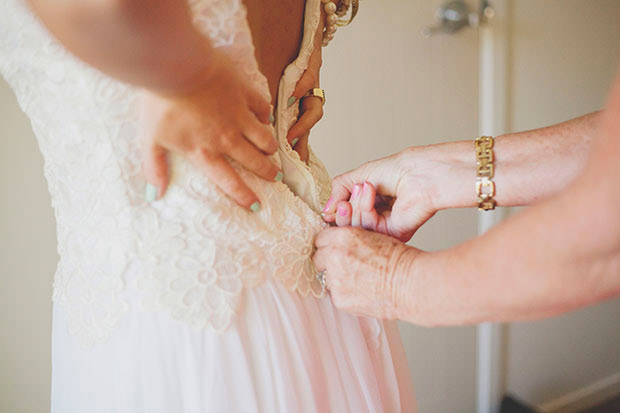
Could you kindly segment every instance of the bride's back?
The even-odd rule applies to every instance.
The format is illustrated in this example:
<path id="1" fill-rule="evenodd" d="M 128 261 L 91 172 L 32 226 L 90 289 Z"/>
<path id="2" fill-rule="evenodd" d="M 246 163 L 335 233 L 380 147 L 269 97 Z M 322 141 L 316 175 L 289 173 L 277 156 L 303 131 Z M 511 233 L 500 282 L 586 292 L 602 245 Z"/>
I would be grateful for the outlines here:
<path id="1" fill-rule="evenodd" d="M 174 153 L 168 158 L 173 175 L 166 196 L 153 204 L 144 200 L 145 181 L 142 175 L 139 136 L 143 133 L 139 115 L 142 108 L 140 90 L 103 74 L 75 58 L 44 29 L 22 0 L 3 0 L 0 16 L 0 73 L 13 89 L 22 108 L 30 118 L 45 162 L 45 171 L 57 220 L 59 263 L 54 283 L 54 301 L 62 304 L 68 314 L 71 331 L 85 346 L 106 340 L 132 304 L 165 310 L 198 328 L 225 330 L 238 310 L 244 289 L 274 278 L 282 281 L 289 290 L 319 296 L 324 294 L 312 264 L 313 238 L 324 225 L 318 212 L 329 196 L 329 178 L 325 169 L 311 152 L 309 165 L 304 163 L 286 141 L 286 132 L 298 113 L 297 106 L 278 105 L 274 113 L 279 159 L 286 177 L 299 189 L 295 194 L 283 183 L 266 181 L 238 167 L 240 176 L 262 198 L 260 213 L 247 212 L 218 190 L 199 169 Z M 244 0 L 248 10 L 240 6 L 242 0 L 188 0 L 196 26 L 234 63 L 264 96 L 268 93 L 265 74 L 273 97 L 278 86 L 280 98 L 290 97 L 310 58 L 313 37 L 320 23 L 320 0 Z"/>
<path id="2" fill-rule="evenodd" d="M 303 30 L 303 20 L 306 0 L 244 0 L 247 10 L 248 22 L 252 33 L 256 57 L 260 70 L 268 79 L 271 94 L 275 99 L 277 87 L 285 67 L 298 56 Z"/>

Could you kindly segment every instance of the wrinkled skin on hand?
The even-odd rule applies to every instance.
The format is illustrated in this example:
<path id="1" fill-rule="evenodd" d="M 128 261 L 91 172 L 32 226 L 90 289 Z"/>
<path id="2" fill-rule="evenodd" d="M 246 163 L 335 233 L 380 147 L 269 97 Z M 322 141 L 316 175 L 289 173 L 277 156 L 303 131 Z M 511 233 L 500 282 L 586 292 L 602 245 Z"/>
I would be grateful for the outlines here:
<path id="1" fill-rule="evenodd" d="M 406 245 L 391 237 L 353 227 L 334 228 L 324 229 L 317 237 L 315 242 L 317 249 L 313 259 L 317 270 L 325 270 L 326 283 L 334 303 L 339 309 L 356 314 L 386 319 L 401 318 L 405 307 L 399 294 L 404 288 L 407 277 L 407 269 L 420 251 Z"/>

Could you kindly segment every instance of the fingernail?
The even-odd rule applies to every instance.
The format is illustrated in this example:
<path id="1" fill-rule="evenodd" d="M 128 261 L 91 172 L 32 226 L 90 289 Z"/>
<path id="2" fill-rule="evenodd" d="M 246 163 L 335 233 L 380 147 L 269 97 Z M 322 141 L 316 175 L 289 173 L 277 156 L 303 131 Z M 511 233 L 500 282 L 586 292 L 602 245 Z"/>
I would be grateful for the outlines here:
<path id="1" fill-rule="evenodd" d="M 298 143 L 299 139 L 300 138 L 294 138 L 291 143 L 291 147 L 296 147 L 294 146 Z"/>
<path id="2" fill-rule="evenodd" d="M 272 123 L 275 121 L 275 117 L 274 117 L 273 113 L 270 113 L 269 122 Z"/>
<path id="3" fill-rule="evenodd" d="M 327 212 L 333 201 L 331 197 L 330 197 L 327 202 L 322 211 L 325 212 Z"/>
<path id="4" fill-rule="evenodd" d="M 339 206 L 338 209 L 338 214 L 343 217 L 347 215 L 347 209 L 345 207 L 341 206 Z"/>
<path id="5" fill-rule="evenodd" d="M 353 188 L 352 194 L 352 198 L 356 198 L 359 194 L 361 189 L 361 186 L 359 184 L 355 184 Z"/>
<path id="6" fill-rule="evenodd" d="M 288 102 L 287 102 L 289 109 L 296 101 L 297 100 L 295 96 L 291 96 L 288 100 Z"/>
<path id="7" fill-rule="evenodd" d="M 369 186 L 368 182 L 364 182 L 362 189 L 362 193 L 365 194 L 369 188 Z"/>
<path id="8" fill-rule="evenodd" d="M 252 212 L 256 213 L 260 211 L 261 207 L 261 204 L 257 201 L 253 203 L 250 208 Z"/>
<path id="9" fill-rule="evenodd" d="M 146 184 L 145 193 L 145 200 L 150 203 L 151 202 L 155 201 L 157 198 L 157 191 L 158 193 L 157 187 L 149 183 Z"/>
<path id="10" fill-rule="evenodd" d="M 274 179 L 276 182 L 280 182 L 282 181 L 284 176 L 282 171 L 278 171 L 278 172 L 275 177 Z"/>

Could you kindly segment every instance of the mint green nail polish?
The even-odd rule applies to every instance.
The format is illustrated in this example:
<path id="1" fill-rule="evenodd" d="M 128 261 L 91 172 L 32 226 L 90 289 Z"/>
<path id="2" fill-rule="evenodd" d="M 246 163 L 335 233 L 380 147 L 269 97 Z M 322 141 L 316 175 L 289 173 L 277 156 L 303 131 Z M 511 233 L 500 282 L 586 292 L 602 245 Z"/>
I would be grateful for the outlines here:
<path id="1" fill-rule="evenodd" d="M 299 139 L 300 138 L 295 138 L 291 143 L 291 147 L 293 147 L 294 148 L 297 143 L 298 143 Z"/>
<path id="2" fill-rule="evenodd" d="M 271 113 L 269 118 L 269 122 L 272 123 L 275 121 L 275 118 L 273 114 Z"/>
<path id="3" fill-rule="evenodd" d="M 157 187 L 156 187 L 148 182 L 145 189 L 145 200 L 150 203 L 151 202 L 155 201 L 157 197 L 157 191 L 158 193 Z"/>
<path id="4" fill-rule="evenodd" d="M 296 101 L 297 100 L 295 96 L 291 96 L 288 100 L 288 107 L 291 107 Z"/>
<path id="5" fill-rule="evenodd" d="M 260 203 L 257 201 L 253 203 L 250 208 L 252 212 L 256 213 L 260 211 L 261 207 Z"/>
<path id="6" fill-rule="evenodd" d="M 282 181 L 284 176 L 283 173 L 284 172 L 279 171 L 278 172 L 275 177 L 274 179 L 276 182 L 280 182 Z"/>

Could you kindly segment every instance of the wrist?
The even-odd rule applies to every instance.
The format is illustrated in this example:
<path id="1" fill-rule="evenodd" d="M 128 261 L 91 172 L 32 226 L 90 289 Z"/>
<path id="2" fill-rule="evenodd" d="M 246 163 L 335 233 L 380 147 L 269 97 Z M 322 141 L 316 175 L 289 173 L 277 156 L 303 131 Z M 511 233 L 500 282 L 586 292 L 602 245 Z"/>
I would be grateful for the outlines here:
<path id="1" fill-rule="evenodd" d="M 404 245 L 403 250 L 399 256 L 394 267 L 395 268 L 390 278 L 389 293 L 391 304 L 390 318 L 406 321 L 414 321 L 416 317 L 418 301 L 416 297 L 418 279 L 415 275 L 416 264 L 418 260 L 425 252 L 419 250 L 408 246 Z"/>
<path id="2" fill-rule="evenodd" d="M 416 176 L 416 180 L 435 211 L 446 209 L 472 207 L 477 205 L 475 188 L 476 172 L 476 165 L 473 141 L 458 141 L 411 148 L 405 151 L 406 158 L 404 162 L 411 175 Z"/>
<path id="3" fill-rule="evenodd" d="M 206 85 L 211 82 L 223 63 L 223 56 L 212 47 L 208 40 L 196 30 L 195 37 L 194 46 L 183 55 L 180 59 L 165 70 L 167 82 L 162 82 L 160 87 L 151 89 L 153 92 L 165 98 L 181 98 L 194 95 Z"/>

